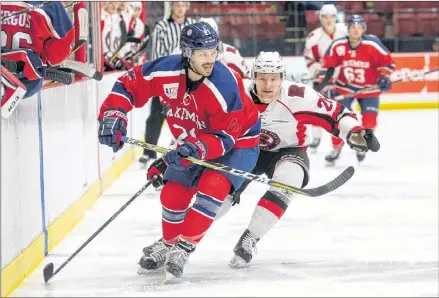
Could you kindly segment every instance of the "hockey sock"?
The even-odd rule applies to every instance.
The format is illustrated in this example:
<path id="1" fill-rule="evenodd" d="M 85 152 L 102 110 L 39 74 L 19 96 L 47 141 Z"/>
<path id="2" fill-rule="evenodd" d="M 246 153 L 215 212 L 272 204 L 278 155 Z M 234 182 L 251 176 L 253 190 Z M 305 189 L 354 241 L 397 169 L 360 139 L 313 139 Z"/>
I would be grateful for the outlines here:
<path id="1" fill-rule="evenodd" d="M 183 225 L 181 236 L 182 239 L 192 243 L 196 244 L 200 241 L 211 225 L 226 196 L 230 192 L 231 183 L 225 176 L 217 172 L 211 170 L 207 170 L 201 175 L 197 190 L 196 199 L 192 207 L 187 212 Z"/>
<path id="2" fill-rule="evenodd" d="M 256 238 L 260 239 L 269 231 L 270 231 L 283 215 L 292 199 L 297 194 L 274 187 L 270 187 L 270 188 L 259 201 L 253 213 L 248 229 Z M 282 162 L 276 169 L 273 176 L 273 180 L 288 184 L 297 187 L 301 187 L 304 179 L 304 170 L 300 165 L 290 162 Z"/>
<path id="3" fill-rule="evenodd" d="M 185 219 L 187 209 L 195 192 L 195 190 L 178 183 L 169 180 L 162 189 L 160 197 L 162 205 L 162 225 L 163 239 L 166 244 L 174 245 L 180 235 L 183 223 Z"/>
<path id="4" fill-rule="evenodd" d="M 342 147 L 344 142 L 343 139 L 338 137 L 332 136 L 332 141 L 333 147 L 334 149 L 338 149 Z"/>
<path id="5" fill-rule="evenodd" d="M 362 124 L 365 128 L 374 130 L 376 128 L 377 122 L 377 114 L 373 113 L 367 113 L 367 112 L 362 114 Z"/>

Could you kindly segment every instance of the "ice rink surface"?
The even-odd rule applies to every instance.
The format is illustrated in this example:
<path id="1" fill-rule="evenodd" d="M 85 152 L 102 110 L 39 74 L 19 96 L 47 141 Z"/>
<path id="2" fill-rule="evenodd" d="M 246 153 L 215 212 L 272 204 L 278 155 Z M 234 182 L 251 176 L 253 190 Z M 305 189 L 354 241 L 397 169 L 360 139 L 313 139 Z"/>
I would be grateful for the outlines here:
<path id="1" fill-rule="evenodd" d="M 330 149 L 330 137 L 326 134 L 317 154 L 311 154 L 311 181 L 308 187 L 318 186 L 332 179 L 347 166 L 354 165 L 356 169 L 354 177 L 339 189 L 325 196 L 316 198 L 298 197 L 291 205 L 278 225 L 259 242 L 251 267 L 247 269 L 232 269 L 228 267 L 234 245 L 248 224 L 255 205 L 267 187 L 254 182 L 241 198 L 241 204 L 234 207 L 226 217 L 214 223 L 187 264 L 183 280 L 178 284 L 162 284 L 162 275 L 139 276 L 136 272 L 143 248 L 161 237 L 161 208 L 158 191 L 148 189 L 46 285 L 43 280 L 42 270 L 48 262 L 54 262 L 56 268 L 61 264 L 145 183 L 145 171 L 135 162 L 105 193 L 86 216 L 27 279 L 10 296 L 56 297 L 67 296 L 298 296 L 347 296 L 438 297 L 438 110 L 422 111 L 381 112 L 377 136 L 382 144 L 379 153 L 368 153 L 364 163 L 358 166 L 355 154 L 345 146 L 340 160 L 334 168 L 325 167 L 324 156 Z M 165 132 L 158 143 L 167 146 L 169 138 Z"/>

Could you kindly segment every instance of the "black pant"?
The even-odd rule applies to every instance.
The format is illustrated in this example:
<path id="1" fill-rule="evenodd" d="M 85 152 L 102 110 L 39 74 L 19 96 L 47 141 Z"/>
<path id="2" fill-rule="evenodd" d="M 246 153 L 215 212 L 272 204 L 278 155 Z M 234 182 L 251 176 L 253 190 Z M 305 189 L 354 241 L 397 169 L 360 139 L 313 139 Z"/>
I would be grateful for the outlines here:
<path id="1" fill-rule="evenodd" d="M 145 136 L 145 142 L 151 144 L 157 145 L 163 123 L 165 119 L 165 116 L 163 112 L 163 107 L 160 101 L 160 97 L 153 97 L 151 100 L 151 111 L 149 116 L 146 121 Z M 157 155 L 155 151 L 148 150 L 144 149 L 144 154 L 152 158 L 156 159 Z"/>

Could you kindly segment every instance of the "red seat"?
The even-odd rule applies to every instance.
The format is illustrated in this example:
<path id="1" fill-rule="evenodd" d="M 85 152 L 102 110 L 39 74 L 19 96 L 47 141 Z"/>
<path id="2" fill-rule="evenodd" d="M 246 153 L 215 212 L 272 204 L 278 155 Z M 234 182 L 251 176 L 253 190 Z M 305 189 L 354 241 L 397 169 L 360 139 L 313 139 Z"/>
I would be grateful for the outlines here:
<path id="1" fill-rule="evenodd" d="M 421 6 L 420 1 L 398 1 L 397 3 L 396 1 L 395 9 L 399 10 L 404 9 L 416 9 L 420 7 Z"/>
<path id="2" fill-rule="evenodd" d="M 339 2 L 340 6 L 342 7 L 345 12 L 349 12 L 357 14 L 359 14 L 365 10 L 365 6 L 364 1 L 348 1 L 346 2 Z"/>
<path id="3" fill-rule="evenodd" d="M 320 26 L 320 21 L 319 16 L 317 11 L 307 10 L 306 9 L 305 13 L 307 32 L 309 33 Z"/>
<path id="4" fill-rule="evenodd" d="M 406 10 L 404 11 L 395 11 L 393 15 L 393 27 L 395 35 L 400 36 L 413 36 L 416 32 L 417 34 L 416 27 L 416 15 L 413 13 L 409 13 L 408 14 Z"/>
<path id="5" fill-rule="evenodd" d="M 439 35 L 439 29 L 438 14 L 436 13 L 418 13 L 417 16 L 417 32 L 421 33 L 423 35 L 431 36 L 435 36 Z"/>
<path id="6" fill-rule="evenodd" d="M 374 1 L 373 3 L 376 11 L 381 12 L 392 12 L 396 7 L 396 2 L 394 1 Z"/>
<path id="7" fill-rule="evenodd" d="M 383 37 L 385 33 L 385 22 L 383 18 L 376 14 L 363 14 L 362 16 L 364 19 L 367 25 L 367 31 L 366 33 L 375 35 L 379 37 Z"/>
<path id="8" fill-rule="evenodd" d="M 422 1 L 421 0 L 419 9 L 427 10 L 434 9 L 439 10 L 439 2 L 437 1 Z"/>

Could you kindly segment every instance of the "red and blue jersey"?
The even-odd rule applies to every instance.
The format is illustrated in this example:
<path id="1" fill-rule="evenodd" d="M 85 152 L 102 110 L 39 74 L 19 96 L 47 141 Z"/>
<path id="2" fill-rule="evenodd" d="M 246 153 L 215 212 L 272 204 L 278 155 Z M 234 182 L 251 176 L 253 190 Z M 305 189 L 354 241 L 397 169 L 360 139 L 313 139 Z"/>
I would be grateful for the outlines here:
<path id="1" fill-rule="evenodd" d="M 340 72 L 335 82 L 336 87 L 335 91 L 341 94 L 345 94 L 352 93 L 367 87 L 374 86 L 377 82 L 379 76 L 388 76 L 395 70 L 395 64 L 389 51 L 376 36 L 364 34 L 361 42 L 356 48 L 352 48 L 349 43 L 348 37 L 344 37 L 334 40 L 326 52 L 323 61 L 323 66 L 320 72 L 320 78 L 323 79 L 329 67 L 336 67 L 340 66 Z M 378 96 L 382 91 L 375 91 L 364 92 L 357 96 L 360 98 Z"/>
<path id="2" fill-rule="evenodd" d="M 41 58 L 44 64 L 58 65 L 68 57 L 74 47 L 74 43 L 75 31 L 70 19 L 61 2 L 55 1 L 39 9 L 37 9 L 5 19 L 2 23 L 1 28 L 1 47 L 8 49 L 31 49 Z M 15 12 L 32 7 L 43 2 L 38 1 L 26 2 L 19 2 L 3 1 L 1 5 L 1 17 L 3 18 L 8 16 Z"/>
<path id="3" fill-rule="evenodd" d="M 104 110 L 111 108 L 122 108 L 127 112 L 133 109 L 143 107 L 152 96 L 160 96 L 169 106 L 166 118 L 170 129 L 179 144 L 189 138 L 195 138 L 204 142 L 207 148 L 207 154 L 205 159 L 214 159 L 224 155 L 234 148 L 253 148 L 259 144 L 260 122 L 258 109 L 246 93 L 240 75 L 227 67 L 220 62 L 216 62 L 212 73 L 209 77 L 205 77 L 194 90 L 188 92 L 187 83 L 187 60 L 180 55 L 170 55 L 144 64 L 130 70 L 118 79 L 113 88 L 101 107 L 101 118 Z"/>

